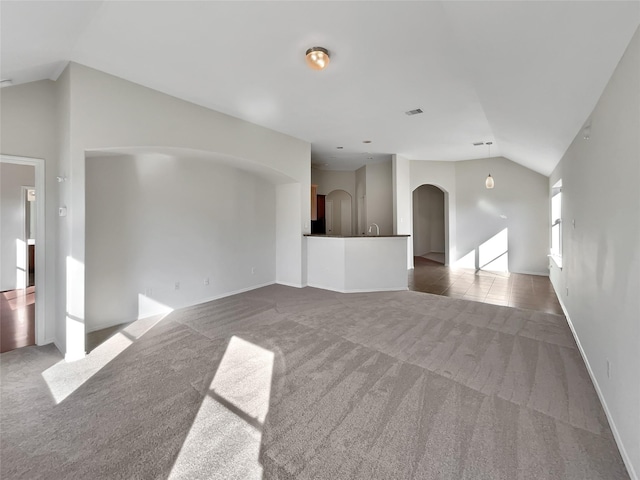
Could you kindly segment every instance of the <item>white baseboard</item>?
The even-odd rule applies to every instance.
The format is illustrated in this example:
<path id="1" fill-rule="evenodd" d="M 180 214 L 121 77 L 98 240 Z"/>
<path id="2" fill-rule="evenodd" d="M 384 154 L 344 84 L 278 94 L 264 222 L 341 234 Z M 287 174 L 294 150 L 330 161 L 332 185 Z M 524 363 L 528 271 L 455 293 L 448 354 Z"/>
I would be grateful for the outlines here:
<path id="1" fill-rule="evenodd" d="M 284 285 L 282 286 L 287 286 L 295 288 L 303 288 L 306 286 L 312 286 L 310 285 L 295 284 L 293 283 L 280 281 L 276 281 L 275 284 Z"/>
<path id="2" fill-rule="evenodd" d="M 622 441 L 603 394 L 591 367 L 587 356 L 582 346 L 576 331 L 561 297 L 555 289 L 555 286 L 552 284 L 573 336 L 591 379 L 603 408 L 622 458 L 631 479 L 632 480 L 639 480 L 631 461 Z"/>
<path id="3" fill-rule="evenodd" d="M 373 293 L 377 292 L 398 291 L 407 291 L 409 287 L 403 287 L 397 288 L 393 287 L 387 288 L 365 289 L 338 289 L 328 286 L 310 283 L 308 286 L 314 288 L 315 288 L 342 293 Z"/>
<path id="4" fill-rule="evenodd" d="M 176 310 L 193 306 L 231 296 L 253 290 L 274 284 L 274 282 L 268 282 L 259 284 L 232 291 L 222 293 L 192 302 L 183 304 L 177 306 L 172 310 Z M 89 329 L 86 329 L 86 333 L 90 333 L 96 331 L 134 321 L 167 314 L 167 312 L 154 312 L 146 315 L 139 316 L 136 318 L 127 320 L 119 319 L 115 321 L 103 322 L 97 324 L 93 323 Z"/>
<path id="5" fill-rule="evenodd" d="M 544 272 L 534 271 L 519 271 L 517 272 L 510 272 L 512 273 L 516 273 L 530 275 L 540 276 L 549 277 L 549 273 L 548 271 Z"/>
<path id="6" fill-rule="evenodd" d="M 261 284 L 255 285 L 237 290 L 216 295 L 200 301 L 196 303 L 190 305 L 186 305 L 182 308 L 189 306 L 205 303 L 212 301 L 246 292 L 271 285 L 275 284 L 276 282 L 271 281 Z"/>
<path id="7" fill-rule="evenodd" d="M 37 343 L 37 346 L 44 346 L 53 343 L 55 343 L 55 338 L 45 338 L 45 339 L 43 342 L 39 343 Z"/>

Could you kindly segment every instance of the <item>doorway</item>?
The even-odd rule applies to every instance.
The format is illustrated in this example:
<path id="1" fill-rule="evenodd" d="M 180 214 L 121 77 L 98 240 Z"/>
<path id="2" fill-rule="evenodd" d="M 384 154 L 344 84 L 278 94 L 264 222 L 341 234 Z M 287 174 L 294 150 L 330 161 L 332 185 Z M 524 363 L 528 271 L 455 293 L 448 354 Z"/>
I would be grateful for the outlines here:
<path id="1" fill-rule="evenodd" d="M 335 190 L 327 194 L 325 204 L 326 226 L 326 233 L 330 235 L 352 235 L 353 228 L 352 223 L 352 198 L 350 194 L 343 190 Z"/>
<path id="2" fill-rule="evenodd" d="M 428 184 L 419 187 L 413 191 L 413 251 L 415 257 L 421 257 L 445 265 L 447 261 L 446 209 L 446 196 L 444 191 L 436 186 Z"/>
<path id="3" fill-rule="evenodd" d="M 43 301 L 45 288 L 45 278 L 44 265 L 45 256 L 44 160 L 31 158 L 0 155 L 2 198 L 1 206 L 2 235 L 0 241 L 0 250 L 2 254 L 2 269 L 0 273 L 2 321 L 0 325 L 1 351 L 3 352 L 29 345 L 46 343 L 44 309 Z"/>

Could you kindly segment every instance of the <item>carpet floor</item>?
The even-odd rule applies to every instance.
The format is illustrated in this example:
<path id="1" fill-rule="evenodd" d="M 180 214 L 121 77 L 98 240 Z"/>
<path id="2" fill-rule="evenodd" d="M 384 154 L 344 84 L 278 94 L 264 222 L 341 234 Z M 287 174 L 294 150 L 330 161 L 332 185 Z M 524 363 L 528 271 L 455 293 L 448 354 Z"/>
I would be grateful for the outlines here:
<path id="1" fill-rule="evenodd" d="M 311 288 L 297 289 L 275 285 L 173 312 L 163 318 L 141 320 L 127 326 L 78 362 L 64 363 L 54 346 L 27 347 L 1 355 L 0 477 L 4 479 L 114 478 L 292 479 L 624 479 L 628 477 L 598 397 L 563 316 L 406 291 L 369 294 L 341 294 Z"/>

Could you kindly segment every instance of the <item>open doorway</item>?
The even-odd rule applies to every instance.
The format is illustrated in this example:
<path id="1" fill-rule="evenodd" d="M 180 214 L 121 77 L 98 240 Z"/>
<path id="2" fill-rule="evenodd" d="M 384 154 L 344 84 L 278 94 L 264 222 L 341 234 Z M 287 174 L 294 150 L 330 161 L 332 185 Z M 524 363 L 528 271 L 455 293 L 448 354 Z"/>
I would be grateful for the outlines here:
<path id="1" fill-rule="evenodd" d="M 438 187 L 433 185 L 422 185 L 413 191 L 413 251 L 415 257 L 421 257 L 443 265 L 447 263 L 447 250 L 446 215 L 446 193 Z"/>
<path id="2" fill-rule="evenodd" d="M 1 256 L 0 287 L 1 292 L 0 297 L 2 319 L 0 325 L 0 351 L 4 352 L 29 345 L 44 344 L 44 309 L 41 301 L 44 291 L 44 164 L 43 160 L 1 155 L 0 160 L 1 200 L 0 215 L 1 225 L 0 248 Z"/>
<path id="3" fill-rule="evenodd" d="M 327 194 L 325 204 L 326 226 L 326 233 L 330 235 L 352 235 L 353 228 L 352 221 L 352 198 L 350 194 L 343 190 L 335 190 Z"/>

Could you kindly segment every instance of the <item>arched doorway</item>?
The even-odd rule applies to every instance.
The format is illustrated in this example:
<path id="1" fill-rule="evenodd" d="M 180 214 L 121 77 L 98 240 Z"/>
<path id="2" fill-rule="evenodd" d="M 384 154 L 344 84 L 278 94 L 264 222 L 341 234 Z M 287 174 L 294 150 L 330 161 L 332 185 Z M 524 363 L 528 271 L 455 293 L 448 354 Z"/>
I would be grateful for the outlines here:
<path id="1" fill-rule="evenodd" d="M 423 257 L 442 264 L 448 264 L 447 247 L 447 230 L 446 211 L 447 203 L 446 192 L 434 185 L 427 184 L 416 188 L 413 192 L 413 247 L 414 257 Z"/>
<path id="2" fill-rule="evenodd" d="M 350 194 L 343 190 L 334 190 L 327 195 L 325 204 L 326 226 L 326 233 L 330 235 L 352 235 L 353 228 L 352 223 L 352 198 Z"/>

